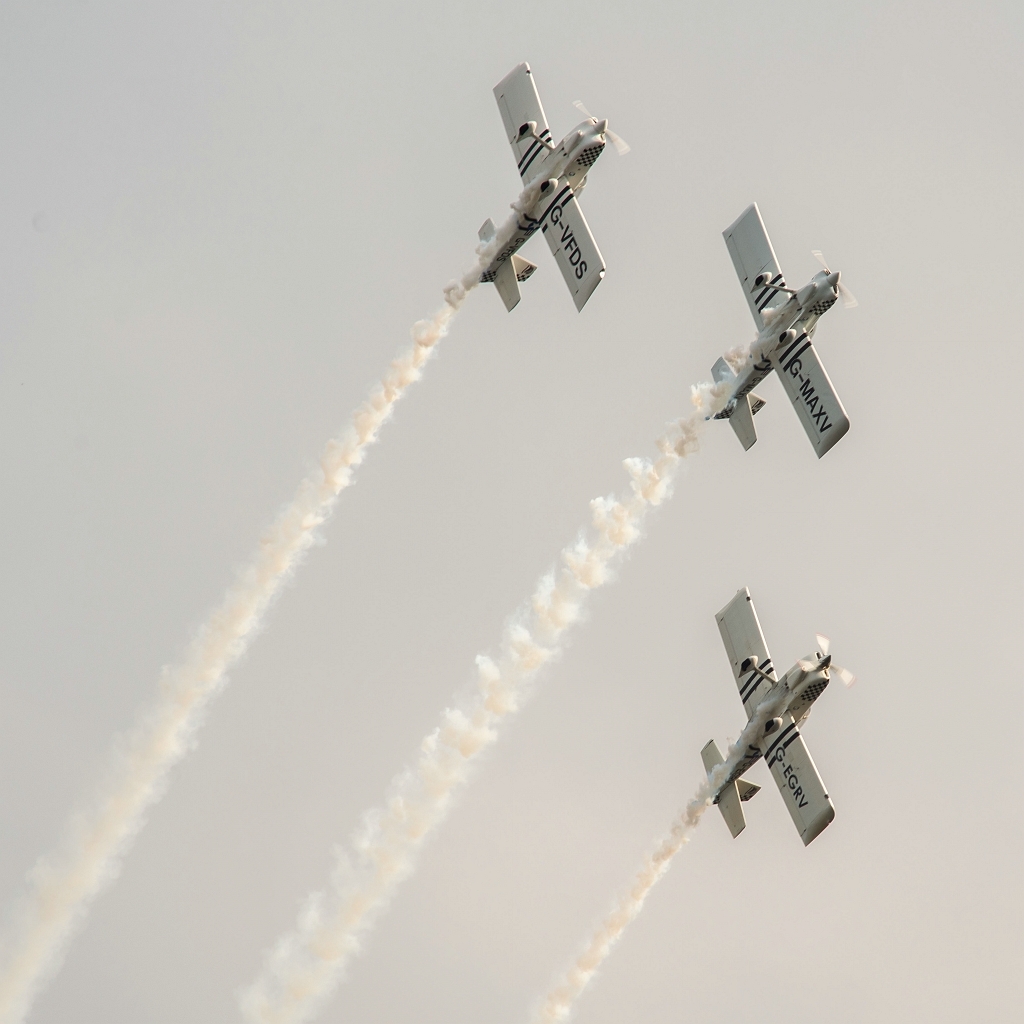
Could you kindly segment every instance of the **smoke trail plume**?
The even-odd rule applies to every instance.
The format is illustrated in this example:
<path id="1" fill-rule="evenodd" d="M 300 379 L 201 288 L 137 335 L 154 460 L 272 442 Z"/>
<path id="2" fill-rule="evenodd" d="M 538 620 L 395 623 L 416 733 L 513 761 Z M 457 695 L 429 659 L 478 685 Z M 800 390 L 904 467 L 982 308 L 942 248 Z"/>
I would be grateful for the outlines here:
<path id="1" fill-rule="evenodd" d="M 624 893 L 587 941 L 577 959 L 541 1002 L 532 1018 L 532 1024 L 560 1024 L 568 1019 L 576 1002 L 610 953 L 627 927 L 638 915 L 648 894 L 667 871 L 673 858 L 689 840 L 711 802 L 716 791 L 728 777 L 746 751 L 749 743 L 754 743 L 762 734 L 765 724 L 773 715 L 780 698 L 762 701 L 736 741 L 729 748 L 725 761 L 714 769 L 698 788 L 667 834 L 647 857 L 628 890 Z"/>
<path id="2" fill-rule="evenodd" d="M 64 947 L 99 891 L 115 877 L 125 853 L 144 824 L 144 814 L 165 791 L 169 770 L 189 749 L 206 705 L 225 683 L 227 669 L 243 654 L 282 585 L 315 542 L 317 530 L 331 514 L 341 492 L 352 483 L 354 471 L 407 388 L 420 378 L 422 369 L 485 268 L 514 233 L 520 215 L 536 202 L 535 189 L 526 189 L 512 205 L 513 212 L 491 240 L 479 246 L 474 267 L 444 288 L 444 304 L 431 319 L 418 321 L 412 329 L 413 346 L 395 358 L 367 399 L 356 409 L 345 432 L 328 443 L 317 466 L 260 541 L 254 557 L 196 635 L 183 662 L 162 672 L 158 702 L 117 745 L 107 780 L 89 804 L 72 818 L 62 847 L 39 860 L 29 875 L 29 893 L 16 913 L 0 966 L 0 1023 L 9 1024 L 23 1020 L 43 983 L 56 971 Z"/>
<path id="3" fill-rule="evenodd" d="M 564 550 L 555 568 L 541 579 L 533 595 L 504 628 L 497 659 L 478 656 L 476 686 L 463 705 L 446 710 L 437 729 L 424 739 L 416 764 L 395 779 L 384 805 L 367 813 L 353 838 L 351 854 L 339 850 L 328 892 L 310 896 L 293 931 L 282 937 L 267 955 L 262 975 L 240 996 L 243 1013 L 253 1024 L 295 1024 L 310 1019 L 337 986 L 344 969 L 400 882 L 411 874 L 424 841 L 444 819 L 456 794 L 468 780 L 471 765 L 497 738 L 501 722 L 517 710 L 539 670 L 558 654 L 566 632 L 579 618 L 588 593 L 608 582 L 611 567 L 638 538 L 646 515 L 669 495 L 672 479 L 680 460 L 695 452 L 707 418 L 726 404 L 730 383 L 694 387 L 695 413 L 675 424 L 658 442 L 659 456 L 653 461 L 636 458 L 625 461 L 631 489 L 624 497 L 592 500 L 590 528 Z M 749 347 L 728 354 L 737 364 L 749 355 Z"/>

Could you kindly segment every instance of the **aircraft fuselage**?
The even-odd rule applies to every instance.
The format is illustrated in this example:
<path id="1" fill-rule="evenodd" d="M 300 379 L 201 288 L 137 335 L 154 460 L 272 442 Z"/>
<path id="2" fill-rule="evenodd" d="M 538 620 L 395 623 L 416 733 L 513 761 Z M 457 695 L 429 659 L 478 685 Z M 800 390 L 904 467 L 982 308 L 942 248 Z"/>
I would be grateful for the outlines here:
<path id="1" fill-rule="evenodd" d="M 800 347 L 812 337 L 819 319 L 837 300 L 839 274 L 819 271 L 804 288 L 794 294 L 781 306 L 766 310 L 765 315 L 766 322 L 749 354 L 746 364 L 738 371 L 734 389 L 727 406 L 716 418 L 728 418 L 737 401 L 749 393 L 775 369 L 775 361 L 785 369 L 789 360 L 798 356 Z"/>
<path id="2" fill-rule="evenodd" d="M 608 124 L 607 120 L 598 121 L 591 119 L 580 123 L 574 130 L 569 132 L 557 146 L 535 135 L 534 143 L 524 156 L 520 172 L 527 186 L 545 179 L 565 180 L 577 194 L 582 190 L 588 172 L 604 150 L 606 143 L 605 133 Z"/>
<path id="3" fill-rule="evenodd" d="M 559 223 L 562 206 L 583 190 L 588 172 L 605 148 L 607 121 L 590 120 L 581 123 L 556 146 L 536 134 L 536 126 L 531 123 L 522 126 L 524 135 L 534 132 L 534 140 L 521 160 L 520 172 L 527 184 L 526 188 L 536 188 L 538 197 L 529 209 L 520 216 L 515 233 L 495 256 L 482 275 L 483 281 L 493 281 L 501 265 L 513 256 L 538 231 Z"/>

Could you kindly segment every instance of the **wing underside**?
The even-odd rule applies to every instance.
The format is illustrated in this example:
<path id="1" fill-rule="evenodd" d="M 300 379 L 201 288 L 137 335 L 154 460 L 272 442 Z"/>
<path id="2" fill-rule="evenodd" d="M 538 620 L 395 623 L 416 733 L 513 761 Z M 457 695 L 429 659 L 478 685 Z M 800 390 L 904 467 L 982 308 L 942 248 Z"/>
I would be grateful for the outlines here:
<path id="1" fill-rule="evenodd" d="M 535 121 L 537 134 L 543 142 L 550 144 L 551 135 L 531 71 L 528 63 L 522 63 L 512 70 L 493 90 L 502 117 L 504 128 L 523 180 L 527 180 L 534 171 L 533 165 L 544 150 L 543 144 L 529 132 L 520 137 L 521 126 Z"/>
<path id="2" fill-rule="evenodd" d="M 834 818 L 834 809 L 801 734 L 792 717 L 787 714 L 777 735 L 773 736 L 764 755 L 804 845 L 808 844 L 821 833 Z"/>
<path id="3" fill-rule="evenodd" d="M 809 337 L 803 333 L 784 352 L 771 354 L 771 359 L 780 380 L 819 458 L 832 448 L 849 430 L 850 422 L 844 409 Z"/>
<path id="4" fill-rule="evenodd" d="M 577 309 L 581 310 L 604 276 L 606 269 L 600 252 L 577 200 L 571 192 L 548 216 L 542 226 L 542 230 L 570 291 Z"/>
<path id="5" fill-rule="evenodd" d="M 758 704 L 768 692 L 769 685 L 760 674 L 753 670 L 743 671 L 742 666 L 747 659 L 754 659 L 762 672 L 775 681 L 776 676 L 748 588 L 738 590 L 733 599 L 715 616 L 748 719 L 754 713 Z"/>
<path id="6" fill-rule="evenodd" d="M 521 248 L 532 235 L 552 222 L 561 219 L 564 207 L 574 199 L 571 188 L 563 181 L 550 198 L 542 197 L 531 210 L 520 215 L 515 230 L 505 245 L 495 256 L 481 276 L 481 282 L 494 281 L 502 264 Z M 490 233 L 493 235 L 493 224 Z"/>
<path id="7" fill-rule="evenodd" d="M 763 326 L 763 311 L 769 307 L 778 304 L 780 298 L 786 297 L 776 286 L 785 284 L 774 250 L 765 228 L 756 204 L 752 204 L 723 234 L 743 290 L 758 329 Z M 755 285 L 756 278 L 763 273 L 770 273 L 770 284 L 760 287 Z"/>

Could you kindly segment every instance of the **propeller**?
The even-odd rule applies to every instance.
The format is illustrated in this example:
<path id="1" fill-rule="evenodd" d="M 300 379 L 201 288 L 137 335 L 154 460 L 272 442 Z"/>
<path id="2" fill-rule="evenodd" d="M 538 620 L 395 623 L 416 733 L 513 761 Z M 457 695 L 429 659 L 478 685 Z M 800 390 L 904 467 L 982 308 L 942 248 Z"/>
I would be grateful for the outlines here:
<path id="1" fill-rule="evenodd" d="M 851 687 L 857 678 L 853 673 L 837 664 L 833 661 L 830 661 L 830 671 L 835 673 L 847 687 Z M 829 637 L 821 634 L 816 634 L 815 637 L 820 653 L 823 657 L 828 657 L 831 642 Z"/>
<path id="2" fill-rule="evenodd" d="M 858 301 L 850 290 L 839 280 L 838 285 L 839 292 L 843 298 L 843 307 L 849 309 L 858 306 Z M 827 273 L 831 273 L 827 263 L 821 251 L 813 249 L 812 253 L 825 269 Z"/>
<path id="3" fill-rule="evenodd" d="M 619 136 L 606 127 L 604 134 L 612 143 L 618 155 L 623 156 L 629 152 L 631 147 Z M 572 104 L 585 115 L 584 116 L 598 124 L 598 119 L 593 117 L 580 100 L 577 100 Z"/>

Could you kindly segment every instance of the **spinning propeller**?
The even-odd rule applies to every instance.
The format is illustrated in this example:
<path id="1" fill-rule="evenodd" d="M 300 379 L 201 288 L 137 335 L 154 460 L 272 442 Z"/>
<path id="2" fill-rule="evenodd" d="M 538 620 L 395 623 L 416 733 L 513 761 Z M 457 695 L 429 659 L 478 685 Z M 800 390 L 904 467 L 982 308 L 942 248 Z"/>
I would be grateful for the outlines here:
<path id="1" fill-rule="evenodd" d="M 837 282 L 839 292 L 843 299 L 844 308 L 850 309 L 857 306 L 858 302 L 852 292 L 842 283 L 841 279 Z M 812 253 L 825 269 L 827 273 L 832 273 L 821 251 L 813 249 Z"/>
<path id="2" fill-rule="evenodd" d="M 848 687 L 852 686 L 857 677 L 851 672 L 835 663 L 829 656 L 830 640 L 827 636 L 820 634 L 816 634 L 815 638 L 818 646 L 818 650 L 823 658 L 828 660 L 830 672 L 834 672 L 842 681 Z M 800 662 L 802 668 L 806 665 L 812 668 L 817 667 L 810 663 Z"/>
<path id="3" fill-rule="evenodd" d="M 618 135 L 606 127 L 603 134 L 611 141 L 618 155 L 623 156 L 627 154 L 630 150 L 630 146 Z M 593 117 L 580 100 L 576 100 L 573 105 L 584 114 L 587 118 L 596 123 L 600 123 L 597 118 Z"/>

